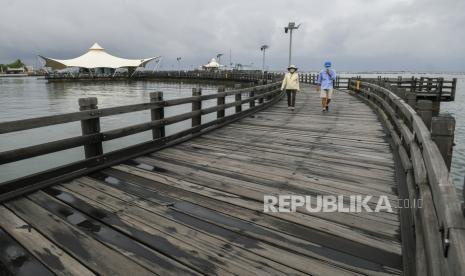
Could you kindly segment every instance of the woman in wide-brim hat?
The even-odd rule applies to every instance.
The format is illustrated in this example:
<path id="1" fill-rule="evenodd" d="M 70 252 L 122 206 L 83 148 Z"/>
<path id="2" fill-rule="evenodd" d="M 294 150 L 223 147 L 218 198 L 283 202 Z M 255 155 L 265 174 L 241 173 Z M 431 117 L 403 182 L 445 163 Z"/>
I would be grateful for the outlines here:
<path id="1" fill-rule="evenodd" d="M 299 76 L 297 72 L 297 67 L 294 65 L 290 65 L 288 68 L 288 73 L 285 74 L 282 84 L 281 89 L 282 91 L 285 90 L 287 95 L 288 109 L 293 110 L 295 109 L 295 106 L 296 92 L 301 90 L 300 89 Z"/>

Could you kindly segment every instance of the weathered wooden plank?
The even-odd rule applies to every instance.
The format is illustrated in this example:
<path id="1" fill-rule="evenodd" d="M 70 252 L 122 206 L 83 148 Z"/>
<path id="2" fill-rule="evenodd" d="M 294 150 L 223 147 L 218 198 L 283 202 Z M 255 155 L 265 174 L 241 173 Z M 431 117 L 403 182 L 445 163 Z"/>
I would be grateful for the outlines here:
<path id="1" fill-rule="evenodd" d="M 375 239 L 371 236 L 365 233 L 356 231 L 351 227 L 345 226 L 316 217 L 307 215 L 302 213 L 297 212 L 292 214 L 286 213 L 269 213 L 270 215 L 312 228 L 330 233 L 330 234 L 350 239 L 363 244 L 382 249 L 387 254 L 395 254 L 400 253 L 398 246 L 395 241 L 383 241 L 378 237 Z M 237 195 L 214 189 L 161 174 L 161 175 L 151 172 L 144 171 L 135 167 L 119 166 L 114 167 L 119 170 L 160 182 L 164 182 L 172 186 L 179 187 L 186 190 L 192 191 L 228 202 L 237 205 L 254 210 L 259 211 L 263 210 L 263 202 L 252 201 Z M 124 177 L 124 175 L 119 174 L 120 177 Z M 112 172 L 114 175 L 116 172 Z"/>
<path id="2" fill-rule="evenodd" d="M 49 276 L 56 275 L 39 261 L 20 244 L 15 240 L 0 227 L 0 275 L 5 276 L 10 276 L 14 275 L 21 276 L 40 275 Z"/>
<path id="3" fill-rule="evenodd" d="M 287 267 L 261 256 L 267 252 L 274 252 L 279 253 L 284 257 L 286 253 L 277 248 L 267 249 L 268 245 L 246 238 L 242 233 L 238 235 L 224 229 L 218 228 L 214 224 L 202 222 L 196 218 L 190 218 L 182 213 L 170 210 L 166 204 L 158 205 L 112 190 L 111 196 L 92 189 L 85 185 L 66 185 L 66 190 L 60 189 L 76 199 L 81 199 L 92 205 L 104 205 L 104 209 L 113 209 L 118 217 L 132 225 L 137 225 L 143 222 L 147 226 L 154 228 L 150 233 L 157 230 L 165 233 L 165 238 L 175 245 L 186 254 L 190 252 L 199 252 L 187 259 L 206 257 L 204 261 L 211 263 L 210 267 L 202 268 L 202 272 L 213 272 L 214 267 L 220 267 L 239 275 L 251 273 L 269 273 L 274 275 L 299 274 L 297 270 Z M 317 271 L 318 262 L 307 260 L 315 265 Z M 246 251 L 241 248 L 245 244 L 249 245 Z M 259 255 L 252 254 L 247 251 L 251 251 Z M 119 224 L 119 228 L 125 227 Z M 125 199 L 122 202 L 121 197 Z"/>
<path id="4" fill-rule="evenodd" d="M 258 165 L 253 162 L 249 161 L 243 166 L 238 162 L 232 162 L 228 159 L 222 158 L 213 162 L 209 162 L 208 159 L 203 160 L 197 156 L 191 159 L 187 156 L 177 152 L 168 156 L 168 158 L 164 157 L 164 151 L 153 155 L 155 160 L 163 160 L 169 162 L 173 160 L 178 163 L 193 168 L 220 175 L 261 185 L 265 188 L 279 189 L 279 193 L 286 194 L 299 194 L 313 196 L 328 194 L 349 196 L 353 194 L 361 194 L 373 196 L 369 203 L 370 207 L 377 203 L 380 195 L 387 196 L 394 201 L 397 197 L 393 195 L 387 195 L 386 192 L 378 192 L 372 189 L 364 189 L 355 185 L 347 185 L 344 181 L 337 184 L 326 185 L 318 179 L 313 178 L 301 172 L 298 166 L 294 166 L 290 165 L 291 170 L 282 170 L 271 165 L 266 166 Z M 393 219 L 397 220 L 397 215 L 393 214 L 389 215 L 383 212 L 375 215 L 386 214 L 383 218 L 384 223 L 388 219 Z M 143 161 L 141 165 L 135 161 L 134 165 L 143 168 L 143 166 L 149 167 Z M 370 213 L 365 215 L 371 217 Z M 397 202 L 393 202 L 395 207 Z"/>
<path id="5" fill-rule="evenodd" d="M 57 275 L 95 275 L 94 273 L 61 249 L 55 244 L 51 242 L 25 221 L 20 218 L 3 206 L 0 206 L 0 226 L 11 236 L 29 251 L 33 255 L 52 271 Z M 37 275 L 42 275 L 42 272 L 36 271 Z"/>
<path id="6" fill-rule="evenodd" d="M 345 249 L 346 241 L 341 240 L 335 241 L 334 237 L 328 236 L 320 237 L 323 233 L 313 232 L 309 229 L 301 231 L 299 226 L 290 224 L 284 227 L 287 223 L 261 213 L 254 212 L 225 203 L 221 201 L 196 194 L 191 192 L 152 182 L 146 186 L 144 181 L 135 184 L 118 179 L 119 183 L 105 185 L 97 181 L 81 177 L 78 181 L 113 196 L 117 196 L 129 202 L 139 202 L 135 197 L 139 197 L 189 214 L 215 222 L 219 226 L 247 235 L 256 239 L 261 240 L 313 257 L 350 266 L 354 263 L 365 263 L 361 268 L 352 267 L 352 269 L 384 270 L 363 260 L 354 260 L 355 256 L 350 256 L 353 252 L 348 245 Z M 320 242 L 327 244 L 334 240 L 333 249 L 328 248 Z M 370 251 L 357 244 L 352 246 L 359 247 L 361 252 Z M 348 255 L 339 251 L 350 250 Z M 74 189 L 73 185 L 69 184 L 68 189 Z M 376 254 L 369 254 L 371 260 Z M 317 247 L 313 242 L 320 243 Z M 147 205 L 143 202 L 141 207 Z M 300 239 L 293 238 L 295 236 L 300 237 Z M 312 241 L 311 244 L 305 240 Z M 386 258 L 382 258 L 383 263 Z"/>
<path id="7" fill-rule="evenodd" d="M 350 255 L 355 253 L 369 260 L 377 261 L 386 265 L 396 267 L 396 262 L 382 253 L 380 254 L 366 246 L 322 232 L 313 230 L 309 228 L 259 212 L 254 211 L 240 206 L 222 201 L 221 198 L 211 196 L 203 195 L 161 183 L 134 178 L 123 180 L 123 178 L 117 178 L 125 175 L 115 171 L 116 175 L 112 173 L 111 175 L 99 174 L 99 177 L 109 185 L 102 186 L 99 182 L 86 180 L 88 185 L 110 194 L 115 194 L 111 187 L 120 189 L 137 196 L 153 200 L 153 192 L 161 193 L 157 200 L 166 196 L 172 197 L 195 204 L 199 204 L 207 208 L 244 220 L 249 221 L 267 228 L 274 229 L 282 233 L 288 233 L 293 236 L 298 237 L 302 240 L 311 242 L 311 244 L 318 244 L 324 241 L 322 245 L 322 251 L 326 246 L 333 250 L 345 252 Z M 300 245 L 288 241 L 287 244 L 296 250 Z M 340 253 L 332 253 L 329 251 L 327 255 L 337 259 Z M 262 238 L 268 237 L 270 235 L 262 235 Z M 174 202 L 168 198 L 168 202 Z M 137 185 L 138 188 L 132 188 Z M 324 253 L 319 253 L 324 256 Z"/>
<path id="8" fill-rule="evenodd" d="M 37 204 L 54 215 L 71 224 L 93 238 L 99 241 L 137 263 L 147 268 L 151 271 L 159 275 L 198 275 L 197 273 L 167 258 L 163 255 L 155 251 L 136 241 L 131 236 L 126 236 L 91 217 L 72 208 L 65 204 L 42 192 L 36 192 L 28 197 Z M 94 214 L 102 216 L 105 215 L 97 211 Z"/>
<path id="9" fill-rule="evenodd" d="M 24 198 L 20 198 L 4 204 L 20 217 L 56 244 L 60 244 L 60 247 L 75 258 L 84 263 L 91 269 L 99 274 L 108 275 L 127 275 L 131 274 L 146 275 L 154 275 L 152 272 L 133 262 L 122 255 L 91 238 L 86 235 L 81 231 L 73 227 L 59 218 L 46 211 L 36 204 L 29 200 Z"/>
<path id="10" fill-rule="evenodd" d="M 223 173 L 210 172 L 206 170 L 200 170 L 183 165 L 172 161 L 168 162 L 159 158 L 155 160 L 142 157 L 134 160 L 165 169 L 165 174 L 184 179 L 208 187 L 224 191 L 248 198 L 259 202 L 263 202 L 263 195 L 277 195 L 281 194 L 298 195 L 312 195 L 304 190 L 297 192 L 292 191 L 285 187 L 281 187 L 275 188 L 268 185 L 262 185 L 242 179 L 240 176 L 226 175 Z M 376 221 L 371 219 L 367 216 L 362 216 L 356 213 L 340 213 L 336 212 L 332 213 L 310 213 L 304 208 L 297 208 L 297 211 L 319 217 L 342 224 L 362 229 L 370 233 L 374 229 L 378 229 L 375 233 L 380 236 L 384 234 L 389 237 L 397 236 L 396 226 L 385 225 L 384 221 Z M 346 202 L 346 208 L 350 202 Z M 314 202 L 312 206 L 316 205 Z M 242 187 L 239 189 L 236 187 Z M 377 225 L 381 224 L 384 226 Z"/>
<path id="11" fill-rule="evenodd" d="M 371 187 L 365 187 L 357 185 L 349 185 L 344 182 L 339 183 L 336 185 L 324 185 L 315 179 L 307 178 L 299 172 L 295 170 L 299 165 L 294 162 L 284 163 L 284 167 L 278 166 L 270 162 L 265 165 L 262 164 L 268 159 L 262 159 L 242 158 L 234 153 L 217 155 L 203 151 L 201 152 L 189 150 L 180 150 L 176 148 L 169 148 L 151 155 L 156 158 L 161 157 L 173 159 L 182 162 L 188 163 L 194 166 L 212 169 L 223 170 L 224 173 L 228 172 L 248 178 L 255 179 L 255 183 L 274 186 L 282 184 L 290 185 L 290 187 L 296 186 L 301 188 L 308 192 L 314 190 L 320 190 L 335 194 L 344 194 L 353 193 L 371 195 L 376 197 L 380 195 L 385 195 L 389 192 L 389 188 L 379 192 Z M 397 198 L 393 194 L 388 197 Z M 287 181 L 292 176 L 292 182 Z"/>
<path id="12" fill-rule="evenodd" d="M 138 206 L 138 208 L 125 207 L 125 214 L 131 214 L 136 217 L 148 211 L 154 214 L 143 215 L 144 219 L 150 221 L 157 222 L 157 225 L 172 225 L 178 230 L 175 232 L 186 232 L 168 221 L 159 221 L 159 219 L 154 220 L 155 214 L 183 223 L 193 228 L 218 238 L 232 243 L 231 250 L 236 250 L 235 246 L 243 247 L 259 255 L 281 263 L 285 265 L 299 269 L 299 270 L 309 272 L 304 266 L 294 264 L 299 259 L 304 260 L 303 256 L 292 255 L 295 253 L 281 251 L 280 247 L 274 247 L 262 242 L 256 237 L 250 237 L 250 228 L 241 230 L 228 227 L 228 224 L 239 226 L 241 222 L 217 213 L 216 212 L 206 208 L 198 212 L 188 212 L 189 217 L 183 214 L 189 207 L 191 210 L 197 205 L 189 205 L 185 206 L 185 203 L 170 199 L 163 196 L 155 195 L 155 197 L 150 197 L 151 192 L 143 189 L 139 192 L 149 192 L 148 198 L 153 198 L 157 205 L 148 202 L 147 199 L 138 199 L 134 197 L 130 200 L 131 195 L 125 193 L 121 196 L 129 203 Z M 322 257 L 314 254 L 311 259 L 305 259 L 306 265 L 311 265 L 314 269 L 312 273 L 319 274 L 325 271 L 329 272 L 332 268 L 334 273 L 338 272 L 336 267 L 344 267 L 340 264 L 334 263 L 335 268 L 326 267 L 327 259 L 322 263 L 318 261 Z M 96 191 L 89 191 L 83 188 L 77 189 L 76 185 L 66 185 L 66 188 L 72 189 L 78 192 L 98 200 L 96 196 L 92 195 Z M 112 200 L 114 209 L 125 205 L 125 203 Z M 110 194 L 114 197 L 121 195 L 120 191 L 116 191 L 110 187 Z M 209 214 L 220 220 L 218 221 L 213 221 L 204 216 Z M 198 233 L 194 234 L 191 229 L 190 237 L 195 236 L 201 239 Z M 262 230 L 261 235 L 274 234 L 271 232 L 263 232 Z M 283 258 L 281 259 L 277 258 L 276 253 Z M 170 201 L 169 203 L 162 201 L 165 199 Z M 344 270 L 339 272 L 345 274 Z M 265 263 L 270 261 L 262 260 Z M 216 246 L 221 247 L 221 244 Z M 314 260 L 315 256 L 317 260 Z"/>
<path id="13" fill-rule="evenodd" d="M 269 167 L 269 171 L 274 172 L 278 175 L 287 175 L 294 172 L 296 169 L 300 169 L 300 173 L 309 172 L 310 174 L 321 175 L 324 177 L 342 178 L 345 180 L 349 178 L 355 182 L 360 183 L 354 180 L 364 179 L 363 171 L 366 171 L 366 179 L 372 183 L 371 185 L 379 184 L 389 186 L 393 183 L 386 183 L 386 179 L 394 177 L 394 171 L 374 169 L 365 167 L 361 169 L 353 165 L 349 165 L 345 162 L 332 161 L 332 159 L 318 159 L 316 160 L 278 154 L 264 152 L 259 156 L 255 156 L 242 150 L 229 150 L 219 151 L 227 153 L 227 156 L 215 155 L 218 151 L 198 151 L 195 147 L 185 150 L 170 149 L 153 155 L 155 157 L 160 157 L 178 159 L 183 160 L 178 156 L 182 156 L 192 161 L 202 161 L 210 163 L 211 158 L 219 158 L 225 163 L 223 166 L 233 167 L 238 166 L 241 168 L 254 170 L 258 173 L 266 171 L 262 169 Z M 220 160 L 216 160 L 214 164 L 220 166 Z M 177 152 L 174 154 L 170 154 L 170 150 Z M 244 161 L 250 162 L 245 166 Z M 328 175 L 323 172 L 329 170 Z"/>

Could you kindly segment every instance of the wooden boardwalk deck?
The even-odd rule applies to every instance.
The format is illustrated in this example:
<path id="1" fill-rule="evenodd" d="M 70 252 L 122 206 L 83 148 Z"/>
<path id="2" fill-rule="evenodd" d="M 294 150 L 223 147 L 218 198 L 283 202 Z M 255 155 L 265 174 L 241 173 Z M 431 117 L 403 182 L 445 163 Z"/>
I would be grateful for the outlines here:
<path id="1" fill-rule="evenodd" d="M 309 213 L 302 209 L 295 213 L 263 213 L 263 196 L 281 194 L 314 195 L 373 195 L 372 205 L 379 195 L 387 195 L 396 207 L 397 193 L 394 160 L 385 132 L 372 109 L 356 98 L 343 92 L 337 92 L 329 113 L 320 112 L 318 93 L 305 86 L 304 93 L 298 94 L 295 112 L 287 110 L 284 100 L 261 112 L 197 138 L 89 175 L 0 204 L 0 240 L 18 252 L 24 252 L 17 274 L 26 273 L 34 268 L 37 274 L 114 275 L 196 275 L 200 274 L 239 275 L 353 275 L 400 275 L 402 263 L 398 213 Z"/>

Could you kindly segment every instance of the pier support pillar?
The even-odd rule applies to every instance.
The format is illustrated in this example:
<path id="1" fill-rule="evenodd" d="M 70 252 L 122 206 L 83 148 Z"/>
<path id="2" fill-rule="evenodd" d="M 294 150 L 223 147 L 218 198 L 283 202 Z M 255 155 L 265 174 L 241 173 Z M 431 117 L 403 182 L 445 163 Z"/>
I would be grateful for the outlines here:
<path id="1" fill-rule="evenodd" d="M 249 108 L 251 109 L 255 107 L 255 102 L 256 100 L 254 99 L 250 101 L 249 102 Z M 249 96 L 249 98 L 251 98 L 255 96 L 255 88 L 252 88 L 252 91 L 250 91 Z"/>
<path id="2" fill-rule="evenodd" d="M 440 107 L 441 101 L 440 99 L 436 99 L 432 101 L 432 108 L 433 116 L 438 116 L 440 112 Z"/>
<path id="3" fill-rule="evenodd" d="M 424 122 L 428 129 L 431 129 L 432 114 L 432 101 L 430 100 L 418 100 L 416 105 L 417 109 L 417 112 Z"/>
<path id="4" fill-rule="evenodd" d="M 88 135 L 98 133 L 100 133 L 100 120 L 99 117 L 85 120 L 81 120 L 82 135 Z M 84 145 L 85 157 L 86 159 L 92 157 L 104 154 L 103 153 L 102 142 L 100 139 L 98 142 L 93 143 Z M 79 98 L 78 101 L 80 111 L 95 110 L 95 114 L 97 114 L 97 108 L 98 110 L 97 101 L 97 97 L 90 97 L 88 98 Z"/>
<path id="5" fill-rule="evenodd" d="M 432 118 L 431 127 L 431 135 L 432 139 L 437 145 L 449 170 L 451 166 L 454 142 L 455 124 L 455 119 L 452 115 L 448 114 L 439 114 L 441 115 Z"/>
<path id="6" fill-rule="evenodd" d="M 266 97 L 266 101 L 268 101 L 272 100 L 273 95 L 267 95 Z M 266 83 L 269 84 L 273 82 L 270 80 Z"/>
<path id="7" fill-rule="evenodd" d="M 154 121 L 164 119 L 164 108 L 163 106 L 151 109 L 151 120 Z M 160 126 L 152 129 L 152 135 L 154 140 L 157 139 L 165 137 L 165 126 Z M 150 101 L 151 103 L 158 102 L 162 102 L 163 100 L 163 92 L 159 91 L 155 92 L 150 93 Z"/>
<path id="8" fill-rule="evenodd" d="M 202 102 L 200 96 L 201 98 L 202 93 L 202 89 L 200 88 L 193 88 L 192 91 L 192 96 L 197 98 L 196 100 L 192 102 L 192 111 L 199 111 L 198 115 L 194 115 L 192 118 L 192 127 L 195 127 L 201 125 L 201 115 L 200 111 L 202 108 Z"/>
<path id="9" fill-rule="evenodd" d="M 217 99 L 217 106 L 224 105 L 225 103 L 225 96 L 219 96 Z M 221 118 L 225 117 L 225 109 L 222 109 L 217 111 L 217 118 Z M 225 88 L 226 87 L 222 86 L 218 88 L 218 93 L 222 93 L 225 92 Z"/>
<path id="10" fill-rule="evenodd" d="M 264 97 L 263 96 L 259 98 L 258 101 L 259 104 L 263 104 L 264 100 Z M 260 94 L 258 95 L 261 95 L 265 93 L 266 91 L 264 89 L 260 89 L 258 93 Z"/>

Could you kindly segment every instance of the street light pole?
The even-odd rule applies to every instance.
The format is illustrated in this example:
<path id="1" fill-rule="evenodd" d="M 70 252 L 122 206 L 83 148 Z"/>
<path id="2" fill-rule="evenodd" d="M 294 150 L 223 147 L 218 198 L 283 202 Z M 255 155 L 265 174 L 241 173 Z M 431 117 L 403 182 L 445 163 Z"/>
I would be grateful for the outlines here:
<path id="1" fill-rule="evenodd" d="M 177 57 L 178 67 L 178 75 L 181 76 L 180 69 L 180 67 L 181 57 Z"/>
<path id="2" fill-rule="evenodd" d="M 265 70 L 265 53 L 267 48 L 269 48 L 269 46 L 267 45 L 262 45 L 260 49 L 262 51 L 263 51 L 262 69 L 263 73 Z"/>
<path id="3" fill-rule="evenodd" d="M 292 60 L 292 35 L 293 31 L 294 30 L 290 29 L 290 34 L 289 49 L 289 55 L 288 64 L 289 66 L 293 63 L 291 62 Z"/>
<path id="4" fill-rule="evenodd" d="M 219 65 L 221 65 L 220 60 L 221 56 L 223 56 L 223 54 L 219 53 L 221 54 L 217 54 L 217 61 Z"/>
<path id="5" fill-rule="evenodd" d="M 289 49 L 289 64 L 288 64 L 290 67 L 292 60 L 292 36 L 293 30 L 297 30 L 300 26 L 300 24 L 296 26 L 295 23 L 296 22 L 289 22 L 288 26 L 284 27 L 285 31 L 285 33 L 288 33 L 289 30 L 290 34 Z"/>

